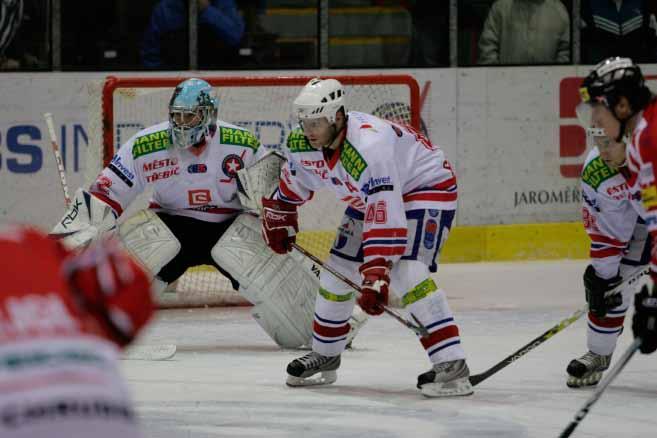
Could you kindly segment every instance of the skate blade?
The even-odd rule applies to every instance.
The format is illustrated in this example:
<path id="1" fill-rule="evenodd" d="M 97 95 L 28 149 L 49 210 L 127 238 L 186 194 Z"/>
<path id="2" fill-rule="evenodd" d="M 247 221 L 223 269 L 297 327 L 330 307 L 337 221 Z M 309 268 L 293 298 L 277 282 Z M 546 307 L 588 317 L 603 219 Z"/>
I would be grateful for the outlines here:
<path id="1" fill-rule="evenodd" d="M 423 395 L 430 398 L 440 397 L 463 396 L 474 394 L 473 388 L 468 378 L 463 378 L 449 383 L 446 387 L 444 383 L 439 382 L 427 383 L 421 386 L 420 390 Z"/>
<path id="2" fill-rule="evenodd" d="M 337 379 L 337 373 L 334 369 L 333 371 L 325 371 L 320 374 L 322 375 L 316 375 L 309 377 L 304 378 L 288 375 L 286 382 L 287 385 L 292 387 L 311 386 L 326 385 L 334 383 Z"/>
<path id="3" fill-rule="evenodd" d="M 590 386 L 594 386 L 598 384 L 602 377 L 602 372 L 595 372 L 590 375 L 585 377 L 579 378 L 573 376 L 569 376 L 566 383 L 568 387 L 573 388 L 577 388 Z"/>

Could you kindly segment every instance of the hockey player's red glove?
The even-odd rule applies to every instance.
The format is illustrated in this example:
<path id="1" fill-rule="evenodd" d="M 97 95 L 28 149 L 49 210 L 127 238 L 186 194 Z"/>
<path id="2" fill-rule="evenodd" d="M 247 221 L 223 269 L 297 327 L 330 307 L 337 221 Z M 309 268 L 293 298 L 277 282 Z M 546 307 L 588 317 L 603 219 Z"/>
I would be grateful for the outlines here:
<path id="1" fill-rule="evenodd" d="M 393 263 L 382 258 L 376 258 L 360 266 L 359 270 L 362 277 L 361 295 L 357 302 L 365 312 L 371 315 L 380 315 L 383 311 L 383 306 L 388 304 L 389 286 L 390 280 L 389 273 Z"/>
<path id="2" fill-rule="evenodd" d="M 275 252 L 279 254 L 285 254 L 292 250 L 291 244 L 296 241 L 296 234 L 299 230 L 298 225 L 298 219 L 297 206 L 293 204 L 279 200 L 268 199 L 263 197 L 262 202 L 263 207 L 262 234 L 268 246 Z"/>

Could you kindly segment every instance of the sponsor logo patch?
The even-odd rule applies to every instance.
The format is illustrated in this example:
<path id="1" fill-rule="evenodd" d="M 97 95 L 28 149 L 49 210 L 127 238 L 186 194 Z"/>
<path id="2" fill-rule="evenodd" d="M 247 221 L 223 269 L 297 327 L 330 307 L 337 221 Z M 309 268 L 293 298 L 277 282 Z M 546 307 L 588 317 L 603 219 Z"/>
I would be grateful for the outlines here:
<path id="1" fill-rule="evenodd" d="M 164 130 L 153 133 L 144 135 L 136 138 L 132 147 L 132 151 L 133 159 L 156 152 L 167 149 L 171 143 L 168 130 Z"/>
<path id="2" fill-rule="evenodd" d="M 241 157 L 234 154 L 230 154 L 223 159 L 222 166 L 222 170 L 224 174 L 230 178 L 235 178 L 237 175 L 237 171 L 244 168 L 244 163 Z"/>
<path id="3" fill-rule="evenodd" d="M 349 218 L 348 221 L 342 224 L 339 229 L 339 233 L 335 243 L 334 244 L 334 249 L 340 249 L 344 247 L 347 243 L 349 238 L 353 237 L 354 233 L 355 221 L 351 218 Z"/>
<path id="4" fill-rule="evenodd" d="M 435 243 L 438 226 L 436 221 L 430 218 L 425 225 L 425 233 L 423 241 L 424 246 L 428 249 L 432 249 Z"/>
<path id="5" fill-rule="evenodd" d="M 200 163 L 202 164 L 195 164 L 189 165 L 187 169 L 188 173 L 193 174 L 197 174 L 206 173 L 207 171 L 207 166 L 208 165 Z"/>
<path id="6" fill-rule="evenodd" d="M 209 190 L 205 189 L 198 189 L 194 190 L 188 190 L 188 201 L 191 206 L 197 206 L 204 205 L 208 204 L 211 200 L 211 195 Z"/>
<path id="7" fill-rule="evenodd" d="M 367 163 L 366 162 L 357 150 L 349 141 L 345 140 L 340 155 L 340 160 L 346 172 L 350 175 L 357 181 L 359 180 L 362 174 L 367 167 Z"/>
<path id="8" fill-rule="evenodd" d="M 289 135 L 287 141 L 287 146 L 290 152 L 294 153 L 301 152 L 318 152 L 309 143 L 303 133 L 302 129 L 294 129 Z"/>
<path id="9" fill-rule="evenodd" d="M 246 147 L 250 148 L 256 151 L 260 144 L 256 137 L 248 131 L 244 130 L 226 127 L 220 127 L 220 142 L 223 144 Z"/>

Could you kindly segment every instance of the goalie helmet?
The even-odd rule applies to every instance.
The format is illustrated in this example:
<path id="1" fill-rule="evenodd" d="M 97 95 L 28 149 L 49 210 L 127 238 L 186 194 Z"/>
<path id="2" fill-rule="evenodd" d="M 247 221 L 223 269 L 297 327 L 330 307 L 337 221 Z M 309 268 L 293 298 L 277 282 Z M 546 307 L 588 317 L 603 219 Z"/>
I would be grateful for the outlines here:
<path id="1" fill-rule="evenodd" d="M 293 103 L 295 114 L 299 120 L 325 117 L 330 124 L 334 124 L 336 119 L 337 112 L 341 109 L 346 113 L 346 102 L 344 89 L 341 83 L 334 79 L 327 79 L 313 78 L 307 83 Z"/>
<path id="2" fill-rule="evenodd" d="M 643 109 L 649 102 L 652 96 L 650 91 L 645 85 L 645 80 L 640 68 L 630 58 L 610 57 L 597 64 L 591 72 L 584 80 L 580 88 L 580 95 L 583 103 L 590 104 L 601 103 L 611 110 L 612 114 L 617 118 L 614 109 L 622 96 L 627 98 L 631 107 L 633 115 Z"/>
<path id="3" fill-rule="evenodd" d="M 216 123 L 218 108 L 218 100 L 212 96 L 212 88 L 206 81 L 195 78 L 191 78 L 180 83 L 175 89 L 169 103 L 169 113 L 170 131 L 172 142 L 175 147 L 184 149 L 202 142 L 206 136 L 213 134 L 216 129 Z"/>

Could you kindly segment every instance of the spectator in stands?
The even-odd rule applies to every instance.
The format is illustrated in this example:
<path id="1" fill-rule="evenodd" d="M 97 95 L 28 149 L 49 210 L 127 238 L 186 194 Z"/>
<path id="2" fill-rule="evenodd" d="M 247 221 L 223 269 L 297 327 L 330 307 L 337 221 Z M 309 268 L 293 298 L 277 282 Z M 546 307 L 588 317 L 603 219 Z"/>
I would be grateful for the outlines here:
<path id="1" fill-rule="evenodd" d="M 0 70 L 38 69 L 46 66 L 44 53 L 45 45 L 45 17 L 43 4 L 38 0 L 0 0 Z"/>
<path id="2" fill-rule="evenodd" d="M 581 11 L 582 64 L 596 64 L 600 61 L 612 56 L 629 57 L 636 62 L 647 63 L 657 62 L 657 22 L 655 18 L 657 14 L 657 6 L 654 1 L 638 0 L 582 0 Z"/>
<path id="3" fill-rule="evenodd" d="M 188 52 L 187 23 L 187 2 L 183 0 L 161 0 L 153 9 L 150 22 L 143 39 L 141 52 L 143 65 L 148 68 L 169 69 L 182 69 L 187 68 L 188 64 L 187 56 Z M 196 0 L 198 4 L 198 47 L 199 59 L 212 60 L 211 65 L 201 65 L 206 68 L 234 64 L 238 54 L 239 45 L 244 35 L 245 25 L 234 0 Z"/>
<path id="4" fill-rule="evenodd" d="M 443 2 L 439 7 L 434 0 L 408 0 L 407 5 L 411 15 L 412 27 L 410 65 L 424 67 L 449 66 L 449 2 Z"/>
<path id="5" fill-rule="evenodd" d="M 568 13 L 564 5 L 558 0 L 498 0 L 492 5 L 479 41 L 479 64 L 553 64 L 568 63 L 570 59 L 570 21 Z"/>

